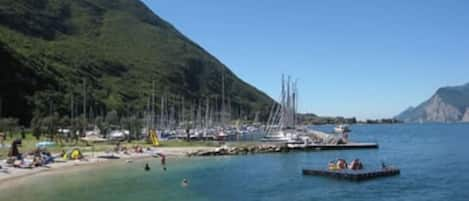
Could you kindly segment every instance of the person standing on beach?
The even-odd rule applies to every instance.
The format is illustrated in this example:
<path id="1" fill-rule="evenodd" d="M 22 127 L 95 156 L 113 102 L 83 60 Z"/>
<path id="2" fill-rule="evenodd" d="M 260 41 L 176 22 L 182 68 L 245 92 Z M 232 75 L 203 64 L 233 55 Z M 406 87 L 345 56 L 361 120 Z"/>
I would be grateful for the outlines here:
<path id="1" fill-rule="evenodd" d="M 190 129 L 188 128 L 186 128 L 186 133 L 187 139 L 185 140 L 190 141 Z"/>
<path id="2" fill-rule="evenodd" d="M 17 139 L 13 141 L 9 152 L 8 155 L 8 157 L 14 157 L 19 160 L 23 159 L 22 158 L 22 156 L 18 149 L 18 146 L 21 146 L 22 142 L 21 139 Z"/>
<path id="3" fill-rule="evenodd" d="M 160 154 L 161 160 L 161 165 L 163 166 L 163 170 L 166 171 L 166 156 L 164 154 Z"/>

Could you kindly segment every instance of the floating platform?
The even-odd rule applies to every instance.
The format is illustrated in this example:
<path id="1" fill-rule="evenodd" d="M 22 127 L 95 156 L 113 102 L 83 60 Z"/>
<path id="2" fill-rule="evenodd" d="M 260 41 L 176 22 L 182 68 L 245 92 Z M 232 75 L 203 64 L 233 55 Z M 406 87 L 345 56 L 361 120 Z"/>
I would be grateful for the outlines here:
<path id="1" fill-rule="evenodd" d="M 329 177 L 333 178 L 340 179 L 355 181 L 361 181 L 373 179 L 382 177 L 386 177 L 398 175 L 400 174 L 400 169 L 396 168 L 383 168 L 383 169 L 367 171 L 368 170 L 339 170 L 335 171 L 329 170 L 321 170 L 307 169 L 303 169 L 303 175 L 320 176 Z"/>
<path id="2" fill-rule="evenodd" d="M 295 144 L 289 145 L 287 146 L 291 149 L 296 150 L 294 149 L 303 150 L 338 150 L 359 149 L 376 149 L 380 146 L 376 143 L 348 143 L 346 144 L 316 144 L 304 145 L 300 144 L 296 145 Z"/>

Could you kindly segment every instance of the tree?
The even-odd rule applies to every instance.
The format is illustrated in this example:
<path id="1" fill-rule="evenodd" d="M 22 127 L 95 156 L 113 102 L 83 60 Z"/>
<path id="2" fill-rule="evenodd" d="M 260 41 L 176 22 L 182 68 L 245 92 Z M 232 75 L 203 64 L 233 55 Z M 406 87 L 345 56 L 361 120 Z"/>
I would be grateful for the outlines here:
<path id="1" fill-rule="evenodd" d="M 13 133 L 18 127 L 19 120 L 15 118 L 3 118 L 1 119 L 0 120 L 0 131 L 4 131 L 9 134 L 9 137 L 12 138 Z M 6 134 L 5 136 L 7 136 Z"/>
<path id="2" fill-rule="evenodd" d="M 48 135 L 50 141 L 54 141 L 56 139 L 58 131 L 58 127 L 60 123 L 60 118 L 57 112 L 53 114 L 48 116 L 42 119 L 42 127 L 45 128 L 46 132 Z"/>
<path id="3" fill-rule="evenodd" d="M 86 125 L 86 122 L 84 118 L 81 118 L 80 117 L 73 119 L 71 122 L 71 128 L 70 130 L 72 141 L 74 141 L 74 145 L 77 145 L 79 141 L 80 132 L 81 134 L 83 129 Z"/>
<path id="4" fill-rule="evenodd" d="M 62 131 L 69 127 L 69 126 L 71 122 L 70 118 L 68 116 L 64 116 L 60 118 L 59 118 L 57 122 L 58 126 L 58 128 L 62 130 Z M 63 139 L 65 138 L 66 142 L 67 140 L 67 143 L 70 137 L 70 133 L 58 132 L 58 134 L 56 137 L 56 141 L 57 141 L 59 145 L 63 145 Z M 55 130 L 58 131 L 58 129 Z"/>
<path id="5" fill-rule="evenodd" d="M 109 125 L 108 124 L 102 116 L 97 116 L 99 117 L 96 117 L 95 121 L 95 125 L 100 129 L 101 135 L 103 135 L 105 138 L 107 134 L 107 129 Z"/>
<path id="6" fill-rule="evenodd" d="M 135 116 L 130 116 L 132 117 L 127 117 L 121 118 L 121 124 L 122 128 L 127 130 L 129 131 L 129 135 L 127 137 L 128 142 L 130 142 L 134 139 L 139 139 L 140 137 L 140 133 L 143 124 L 142 121 Z"/>
<path id="7" fill-rule="evenodd" d="M 107 113 L 105 120 L 107 124 L 112 125 L 119 125 L 120 121 L 119 122 L 119 117 L 117 111 L 113 110 L 112 111 Z"/>
<path id="8" fill-rule="evenodd" d="M 143 127 L 143 121 L 137 117 L 136 116 L 132 116 L 130 119 L 130 124 L 131 126 L 130 133 L 134 138 L 135 139 L 140 139 L 141 135 L 141 131 Z"/>
<path id="9" fill-rule="evenodd" d="M 30 124 L 31 124 L 32 132 L 33 136 L 37 139 L 35 140 L 40 140 L 41 134 L 41 121 L 39 117 L 35 115 L 32 119 Z"/>
<path id="10" fill-rule="evenodd" d="M 122 119 L 121 117 L 120 124 L 121 128 L 129 131 L 129 135 L 126 136 L 128 142 L 131 142 L 131 125 L 130 118 L 124 117 Z"/>

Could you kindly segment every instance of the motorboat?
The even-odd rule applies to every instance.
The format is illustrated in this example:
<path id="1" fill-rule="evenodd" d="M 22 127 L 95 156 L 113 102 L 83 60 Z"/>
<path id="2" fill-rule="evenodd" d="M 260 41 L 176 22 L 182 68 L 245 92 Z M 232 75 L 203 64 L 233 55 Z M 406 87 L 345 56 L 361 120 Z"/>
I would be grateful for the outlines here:
<path id="1" fill-rule="evenodd" d="M 128 130 L 115 130 L 111 131 L 109 135 L 109 139 L 115 141 L 122 141 L 126 139 L 126 137 L 130 134 Z"/>
<path id="2" fill-rule="evenodd" d="M 334 127 L 334 132 L 339 133 L 344 133 L 351 132 L 351 131 L 350 127 L 346 124 L 340 124 Z"/>

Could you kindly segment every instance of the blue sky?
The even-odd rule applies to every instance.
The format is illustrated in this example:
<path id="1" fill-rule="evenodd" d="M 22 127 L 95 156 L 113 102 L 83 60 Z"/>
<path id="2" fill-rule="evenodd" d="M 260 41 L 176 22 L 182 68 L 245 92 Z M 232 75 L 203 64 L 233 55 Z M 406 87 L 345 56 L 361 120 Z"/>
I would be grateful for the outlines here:
<path id="1" fill-rule="evenodd" d="M 283 73 L 299 79 L 300 101 L 301 112 L 313 112 L 320 115 L 331 116 L 354 116 L 361 119 L 392 117 L 411 105 L 415 106 L 428 98 L 441 86 L 458 85 L 469 82 L 469 1 L 394 0 L 368 1 L 337 0 L 325 1 L 301 0 L 144 0 L 144 2 L 158 15 L 171 23 L 180 31 L 218 58 L 240 77 L 276 99 L 280 93 L 280 80 Z"/>

